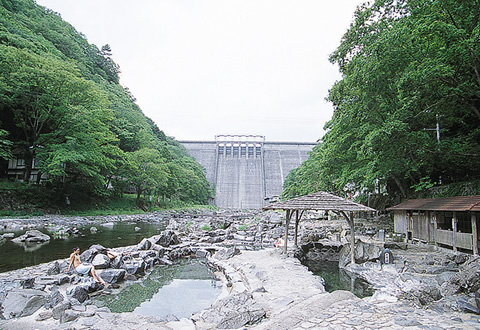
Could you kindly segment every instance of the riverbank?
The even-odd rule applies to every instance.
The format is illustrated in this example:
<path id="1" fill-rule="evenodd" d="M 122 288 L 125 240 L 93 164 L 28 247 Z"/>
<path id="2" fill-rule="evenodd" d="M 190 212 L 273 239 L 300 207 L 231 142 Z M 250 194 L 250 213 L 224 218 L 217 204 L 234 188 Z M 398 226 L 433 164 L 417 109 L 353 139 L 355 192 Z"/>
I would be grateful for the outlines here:
<path id="1" fill-rule="evenodd" d="M 62 323 L 51 315 L 53 309 L 43 307 L 29 316 L 0 321 L 0 328 L 11 329 L 185 329 L 239 328 L 246 327 L 254 329 L 367 329 L 388 328 L 395 329 L 410 326 L 414 329 L 426 328 L 453 329 L 480 329 L 479 316 L 465 311 L 465 307 L 475 305 L 474 295 L 455 295 L 451 288 L 463 288 L 475 284 L 469 276 L 475 276 L 478 258 L 424 245 L 410 245 L 394 250 L 395 262 L 391 265 L 382 265 L 374 260 L 346 268 L 374 285 L 376 292 L 372 297 L 360 299 L 345 291 L 325 292 L 320 278 L 312 274 L 297 258 L 299 250 L 293 249 L 293 242 L 289 242 L 289 252 L 286 256 L 278 249 L 272 248 L 273 239 L 283 233 L 281 217 L 275 213 L 234 213 L 178 214 L 169 216 L 167 228 L 177 234 L 181 242 L 162 250 L 170 255 L 180 255 L 184 252 L 207 258 L 211 267 L 217 270 L 216 277 L 223 282 L 223 294 L 211 307 L 187 319 L 168 320 L 142 316 L 134 313 L 110 313 L 108 309 L 89 304 L 71 304 Z M 39 283 L 45 283 L 45 275 L 52 267 L 53 262 L 0 274 L 0 281 L 4 287 L 0 296 L 2 302 L 10 289 L 9 285 L 18 287 L 24 285 L 25 280 L 39 279 Z M 307 241 L 311 236 L 336 237 L 336 233 L 344 230 L 342 221 L 318 221 L 314 218 L 302 221 L 300 241 Z M 139 250 L 146 258 L 151 253 L 145 250 L 146 241 L 160 241 L 150 238 L 131 248 L 119 248 L 116 252 Z M 49 293 L 57 284 L 59 293 L 64 294 L 72 285 L 71 281 L 47 286 Z M 473 267 L 473 275 L 462 271 L 469 266 Z M 362 238 L 376 245 L 375 237 Z M 330 241 L 334 246 L 346 242 Z M 161 218 L 158 214 L 150 219 L 156 221 Z M 99 221 L 111 221 L 111 217 Z"/>
<path id="2" fill-rule="evenodd" d="M 227 303 L 228 299 L 239 294 L 244 294 L 252 300 L 248 303 L 254 307 L 248 311 L 240 306 L 235 306 L 236 310 L 256 315 L 265 314 L 254 324 L 249 327 L 254 329 L 399 329 L 408 326 L 412 329 L 434 328 L 439 329 L 480 329 L 480 317 L 474 314 L 437 312 L 413 307 L 404 302 L 384 293 L 361 299 L 346 291 L 325 292 L 320 280 L 305 268 L 296 258 L 283 255 L 278 249 L 269 248 L 261 251 L 245 251 L 231 258 L 217 262 L 224 271 L 223 278 L 227 292 L 213 307 L 188 319 L 166 322 L 132 313 L 110 313 L 105 308 L 91 309 L 90 314 L 87 307 L 84 315 L 71 322 L 61 324 L 52 318 L 37 322 L 42 309 L 30 316 L 16 319 L 0 321 L 0 327 L 7 329 L 147 329 L 212 329 L 212 323 L 229 317 L 229 322 L 236 322 L 226 311 L 229 307 Z M 26 273 L 30 275 L 43 273 L 47 265 L 41 265 L 5 274 L 1 277 L 21 276 Z M 246 316 L 238 314 L 237 321 L 242 322 Z M 220 328 L 238 328 L 238 324 L 230 323 L 231 327 L 217 327 Z M 224 306 L 226 309 L 218 309 L 218 305 Z"/>

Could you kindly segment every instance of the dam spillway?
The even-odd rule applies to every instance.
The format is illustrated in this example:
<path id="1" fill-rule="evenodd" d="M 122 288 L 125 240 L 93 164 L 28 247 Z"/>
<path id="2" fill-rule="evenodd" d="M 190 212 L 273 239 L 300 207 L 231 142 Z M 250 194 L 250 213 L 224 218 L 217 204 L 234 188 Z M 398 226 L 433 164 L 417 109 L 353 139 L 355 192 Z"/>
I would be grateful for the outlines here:
<path id="1" fill-rule="evenodd" d="M 256 135 L 216 135 L 214 141 L 184 141 L 180 142 L 199 163 L 205 167 L 207 179 L 215 190 L 215 197 L 213 204 L 222 209 L 259 209 L 266 205 L 269 199 L 279 196 L 283 190 L 283 184 L 288 173 L 308 158 L 308 154 L 316 143 L 290 142 L 266 142 L 264 136 Z"/>

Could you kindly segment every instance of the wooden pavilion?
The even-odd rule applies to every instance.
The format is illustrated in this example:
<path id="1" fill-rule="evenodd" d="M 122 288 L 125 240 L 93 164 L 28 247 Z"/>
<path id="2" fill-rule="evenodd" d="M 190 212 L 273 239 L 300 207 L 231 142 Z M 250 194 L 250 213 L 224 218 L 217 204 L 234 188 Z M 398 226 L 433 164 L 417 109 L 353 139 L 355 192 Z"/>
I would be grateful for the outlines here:
<path id="1" fill-rule="evenodd" d="M 263 208 L 266 210 L 286 210 L 285 235 L 284 252 L 287 253 L 288 232 L 290 221 L 295 214 L 295 228 L 294 243 L 297 247 L 298 231 L 298 225 L 305 211 L 309 210 L 322 211 L 331 211 L 337 214 L 343 215 L 350 227 L 351 235 L 351 261 L 353 265 L 355 262 L 354 253 L 353 253 L 355 245 L 354 222 L 354 212 L 375 212 L 376 210 L 371 208 L 331 194 L 326 192 L 321 191 L 312 194 L 295 198 L 285 201 L 275 203 Z"/>

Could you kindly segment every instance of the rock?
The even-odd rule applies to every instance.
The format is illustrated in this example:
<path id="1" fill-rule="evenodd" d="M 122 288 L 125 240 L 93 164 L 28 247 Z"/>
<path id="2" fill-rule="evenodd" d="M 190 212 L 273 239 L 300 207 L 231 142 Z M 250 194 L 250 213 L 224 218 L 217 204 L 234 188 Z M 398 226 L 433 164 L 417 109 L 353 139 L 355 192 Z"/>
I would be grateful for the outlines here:
<path id="1" fill-rule="evenodd" d="M 462 292 L 469 293 L 473 293 L 477 292 L 480 288 L 480 257 L 478 256 L 472 257 L 461 266 L 459 272 L 451 278 L 445 288 L 444 292 L 441 292 L 446 296 L 451 295 Z"/>
<path id="2" fill-rule="evenodd" d="M 63 302 L 59 304 L 52 309 L 52 314 L 53 318 L 57 320 L 61 320 L 65 311 L 66 310 L 71 308 L 71 303 L 69 302 Z"/>
<path id="3" fill-rule="evenodd" d="M 126 269 L 109 269 L 104 271 L 99 275 L 105 282 L 110 283 L 117 283 L 123 279 L 126 273 Z"/>
<path id="4" fill-rule="evenodd" d="M 52 291 L 48 297 L 48 302 L 46 305 L 46 307 L 52 307 L 52 308 L 56 306 L 60 303 L 64 301 L 64 296 L 57 290 Z"/>
<path id="5" fill-rule="evenodd" d="M 475 296 L 475 301 L 477 308 L 478 309 L 480 310 L 480 289 L 476 291 Z"/>
<path id="6" fill-rule="evenodd" d="M 172 245 L 177 245 L 181 243 L 181 242 L 177 235 L 174 231 L 170 230 L 165 230 L 167 231 L 164 231 L 159 235 L 158 240 L 154 243 L 164 247 L 168 247 Z"/>
<path id="7" fill-rule="evenodd" d="M 47 271 L 47 274 L 50 275 L 55 275 L 60 273 L 60 266 L 58 262 L 59 261 L 55 261 Z"/>
<path id="8" fill-rule="evenodd" d="M 66 312 L 63 314 L 63 318 L 61 319 L 61 323 L 64 323 L 72 321 L 76 319 L 80 316 L 80 313 L 79 313 L 73 310 L 69 309 L 64 311 Z"/>
<path id="9" fill-rule="evenodd" d="M 43 321 L 52 317 L 53 314 L 51 310 L 46 310 L 48 311 L 43 311 L 38 314 L 35 319 L 37 321 Z"/>
<path id="10" fill-rule="evenodd" d="M 379 259 L 381 254 L 384 250 L 380 247 L 372 244 L 365 243 L 359 240 L 355 244 L 355 262 L 358 264 L 364 263 L 368 261 L 375 261 Z M 351 259 L 350 254 L 350 243 L 343 246 L 340 252 L 339 261 L 339 267 L 343 268 L 350 263 Z"/>
<path id="11" fill-rule="evenodd" d="M 384 244 L 384 248 L 395 249 L 407 250 L 408 246 L 408 243 L 402 242 L 385 242 Z"/>
<path id="12" fill-rule="evenodd" d="M 48 298 L 48 294 L 44 292 L 39 290 L 29 289 L 16 289 L 9 292 L 8 293 L 3 303 L 3 316 L 7 319 L 31 315 L 43 306 Z"/>
<path id="13" fill-rule="evenodd" d="M 210 252 L 204 249 L 198 249 L 195 253 L 196 257 L 201 258 L 206 258 L 210 256 Z"/>
<path id="14" fill-rule="evenodd" d="M 88 300 L 88 291 L 84 286 L 80 285 L 76 285 L 67 289 L 67 295 L 69 298 L 73 298 L 77 299 L 80 303 L 83 303 L 87 298 Z"/>
<path id="15" fill-rule="evenodd" d="M 134 275 L 143 275 L 146 267 L 146 265 L 143 259 L 135 259 L 133 260 L 124 262 L 123 268 L 125 269 L 127 274 Z"/>
<path id="16" fill-rule="evenodd" d="M 432 285 L 423 285 L 425 286 L 416 287 L 413 291 L 408 292 L 404 295 L 404 299 L 413 301 L 417 305 L 423 306 L 431 304 L 441 299 L 442 299 L 442 295 L 438 286 Z"/>
<path id="17" fill-rule="evenodd" d="M 138 244 L 138 249 L 141 250 L 148 250 L 152 246 L 152 242 L 149 239 L 145 238 Z"/>
<path id="18" fill-rule="evenodd" d="M 213 325 L 213 328 L 220 329 L 237 329 L 248 325 L 252 325 L 261 321 L 261 320 L 266 314 L 265 310 L 253 299 L 251 294 L 246 292 L 241 292 L 219 300 L 208 309 L 195 317 L 202 321 Z"/>
<path id="19" fill-rule="evenodd" d="M 467 254 L 463 253 L 457 253 L 455 256 L 454 261 L 457 265 L 465 263 L 469 258 L 469 256 Z"/>
<path id="20" fill-rule="evenodd" d="M 213 255 L 213 258 L 217 260 L 226 260 L 232 257 L 241 253 L 239 249 L 235 247 L 231 247 L 229 248 L 225 248 L 218 251 Z"/>
<path id="21" fill-rule="evenodd" d="M 102 254 L 97 254 L 92 261 L 92 265 L 97 269 L 104 269 L 108 268 L 110 264 L 110 260 L 106 255 Z"/>
<path id="22" fill-rule="evenodd" d="M 106 228 L 110 228 L 110 229 L 114 227 L 114 223 L 112 222 L 106 222 L 108 223 L 103 223 L 99 225 Z"/>
<path id="23" fill-rule="evenodd" d="M 24 243 L 22 242 L 29 243 L 39 243 L 46 242 L 50 240 L 50 236 L 47 235 L 37 230 L 29 230 L 24 234 L 16 238 L 12 239 L 12 242 L 17 243 Z"/>
<path id="24" fill-rule="evenodd" d="M 98 229 L 95 227 L 91 227 L 90 230 L 91 233 L 94 234 L 98 232 Z"/>
<path id="25" fill-rule="evenodd" d="M 135 232 L 137 232 L 141 230 L 141 228 L 140 227 L 136 227 L 134 228 Z"/>

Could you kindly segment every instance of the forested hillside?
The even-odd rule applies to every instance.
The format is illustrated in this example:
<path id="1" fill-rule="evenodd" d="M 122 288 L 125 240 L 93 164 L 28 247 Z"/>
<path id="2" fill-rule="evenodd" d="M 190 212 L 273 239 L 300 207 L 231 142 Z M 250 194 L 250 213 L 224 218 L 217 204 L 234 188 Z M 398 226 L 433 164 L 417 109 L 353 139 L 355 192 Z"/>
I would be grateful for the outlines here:
<path id="1" fill-rule="evenodd" d="M 41 175 L 47 179 L 46 186 L 60 202 L 68 195 L 72 203 L 89 198 L 97 199 L 119 194 L 133 185 L 139 198 L 144 194 L 196 203 L 206 203 L 210 193 L 210 188 L 200 165 L 194 161 L 180 144 L 165 135 L 154 122 L 144 115 L 130 92 L 119 84 L 119 66 L 113 61 L 110 47 L 106 45 L 100 49 L 90 43 L 58 14 L 38 5 L 32 0 L 0 0 L 0 159 L 3 165 L 1 175 L 6 176 L 5 165 L 7 159 L 20 158 L 25 160 L 24 181 L 31 181 L 32 165 L 40 170 L 36 180 L 40 182 Z"/>
<path id="2" fill-rule="evenodd" d="M 329 60 L 339 66 L 343 78 L 330 89 L 328 99 L 334 106 L 333 118 L 324 126 L 327 132 L 319 145 L 315 147 L 308 160 L 299 168 L 290 174 L 285 185 L 284 198 L 324 190 L 343 195 L 359 195 L 359 199 L 366 201 L 368 195 L 381 193 L 396 201 L 409 197 L 456 194 L 480 194 L 479 174 L 480 146 L 480 2 L 476 0 L 455 1 L 405 0 L 389 1 L 383 0 L 358 8 L 354 21 Z"/>

